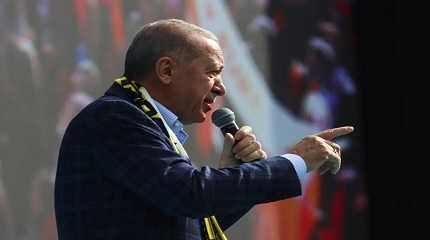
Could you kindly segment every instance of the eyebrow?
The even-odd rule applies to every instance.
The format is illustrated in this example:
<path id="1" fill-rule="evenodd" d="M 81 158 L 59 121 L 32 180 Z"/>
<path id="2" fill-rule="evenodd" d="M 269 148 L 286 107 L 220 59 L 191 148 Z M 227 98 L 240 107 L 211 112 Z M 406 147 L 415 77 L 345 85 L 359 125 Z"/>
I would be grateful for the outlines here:
<path id="1" fill-rule="evenodd" d="M 221 70 L 225 67 L 223 66 L 225 65 L 216 63 L 214 61 L 210 61 L 210 63 L 208 65 L 207 69 L 210 70 L 214 70 L 214 69 L 218 71 L 223 71 Z"/>
<path id="2" fill-rule="evenodd" d="M 217 70 L 221 72 L 223 70 L 224 66 L 223 65 L 219 65 L 221 66 L 217 67 Z"/>

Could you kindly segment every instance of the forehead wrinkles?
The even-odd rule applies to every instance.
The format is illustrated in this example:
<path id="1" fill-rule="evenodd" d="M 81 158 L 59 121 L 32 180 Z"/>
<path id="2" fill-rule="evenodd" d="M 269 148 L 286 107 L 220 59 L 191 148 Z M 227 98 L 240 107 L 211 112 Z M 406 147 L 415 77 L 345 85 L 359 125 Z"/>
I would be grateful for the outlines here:
<path id="1" fill-rule="evenodd" d="M 198 48 L 201 56 L 205 56 L 203 57 L 208 58 L 213 62 L 216 62 L 217 65 L 223 65 L 224 61 L 223 54 L 223 52 L 218 43 L 216 40 L 200 36 L 200 37 L 196 36 L 193 40 L 194 40 L 196 48 Z"/>
<path id="2" fill-rule="evenodd" d="M 211 47 L 207 47 L 206 51 L 206 55 L 209 60 L 210 65 L 214 65 L 216 69 L 222 68 L 224 64 L 223 52 L 222 51 L 218 46 L 217 48 Z"/>
<path id="3" fill-rule="evenodd" d="M 216 50 L 215 49 L 213 56 L 214 57 L 215 57 L 217 61 L 217 65 L 219 65 L 223 66 L 224 62 L 223 52 L 220 48 Z"/>

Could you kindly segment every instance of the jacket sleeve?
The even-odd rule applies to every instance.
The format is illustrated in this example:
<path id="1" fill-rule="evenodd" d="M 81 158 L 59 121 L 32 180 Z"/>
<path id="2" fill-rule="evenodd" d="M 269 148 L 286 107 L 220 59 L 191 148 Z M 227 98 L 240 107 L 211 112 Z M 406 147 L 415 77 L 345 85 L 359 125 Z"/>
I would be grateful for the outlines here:
<path id="1" fill-rule="evenodd" d="M 244 163 L 231 168 L 215 169 L 206 166 L 198 169 L 193 166 L 190 161 L 173 151 L 167 139 L 159 128 L 153 121 L 137 108 L 126 102 L 117 100 L 107 102 L 100 105 L 94 116 L 98 131 L 97 144 L 94 152 L 97 164 L 104 176 L 120 184 L 139 195 L 148 202 L 157 207 L 166 214 L 193 217 L 200 217 L 212 215 L 223 216 L 239 213 L 248 207 L 260 203 L 275 201 L 302 194 L 300 182 L 291 163 L 280 156 L 250 163 Z"/>
<path id="2" fill-rule="evenodd" d="M 217 215 L 216 217 L 220 224 L 222 229 L 225 230 L 227 229 L 240 219 L 241 217 L 251 210 L 252 206 L 248 206 L 250 207 L 245 207 L 233 213 L 226 215 Z"/>

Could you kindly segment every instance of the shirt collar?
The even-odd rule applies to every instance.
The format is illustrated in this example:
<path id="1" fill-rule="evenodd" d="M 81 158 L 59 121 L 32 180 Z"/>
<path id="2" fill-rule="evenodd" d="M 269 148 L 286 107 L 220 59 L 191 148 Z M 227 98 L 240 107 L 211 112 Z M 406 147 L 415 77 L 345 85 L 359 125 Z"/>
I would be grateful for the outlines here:
<path id="1" fill-rule="evenodd" d="M 154 99 L 153 100 L 161 115 L 165 121 L 168 126 L 169 126 L 180 142 L 181 144 L 185 144 L 186 141 L 188 137 L 188 135 L 184 129 L 184 127 L 182 123 L 181 123 L 176 115 L 163 105 Z"/>

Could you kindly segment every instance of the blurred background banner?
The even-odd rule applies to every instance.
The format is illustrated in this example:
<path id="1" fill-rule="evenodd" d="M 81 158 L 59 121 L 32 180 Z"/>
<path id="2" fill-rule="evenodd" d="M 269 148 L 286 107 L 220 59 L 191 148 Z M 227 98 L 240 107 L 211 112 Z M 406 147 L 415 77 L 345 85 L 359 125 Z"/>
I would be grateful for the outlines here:
<path id="1" fill-rule="evenodd" d="M 268 153 L 277 153 L 299 140 L 303 135 L 317 131 L 312 125 L 294 117 L 288 110 L 281 107 L 273 97 L 263 75 L 253 59 L 248 45 L 242 38 L 227 7 L 223 1 L 214 1 L 195 0 L 187 2 L 187 6 L 186 19 L 213 32 L 220 40 L 226 62 L 225 68 L 223 72 L 223 76 L 225 84 L 228 90 L 226 97 L 235 111 L 247 125 L 251 125 Z"/>
<path id="2" fill-rule="evenodd" d="M 306 177 L 302 197 L 257 206 L 226 232 L 233 239 L 276 240 L 318 240 L 369 239 L 368 195 L 363 168 L 365 160 L 363 145 L 360 97 L 358 93 L 357 32 L 353 25 L 356 9 L 356 0 L 128 0 L 0 0 L 0 240 L 46 240 L 57 239 L 53 206 L 53 188 L 59 144 L 70 120 L 85 106 L 103 94 L 112 81 L 122 74 L 125 51 L 132 38 L 142 25 L 159 19 L 172 18 L 185 19 L 215 33 L 224 51 L 225 63 L 223 77 L 227 90 L 227 95 L 216 103 L 218 107 L 227 106 L 235 112 L 239 125 L 250 125 L 270 155 L 286 153 L 290 147 L 304 136 L 328 128 L 344 125 L 355 125 L 355 134 L 335 140 L 343 147 L 341 171 L 336 176 L 311 174 Z M 204 123 L 185 127 L 191 136 L 186 147 L 196 166 L 208 165 L 216 167 L 222 145 L 222 135 L 209 119 Z"/>

